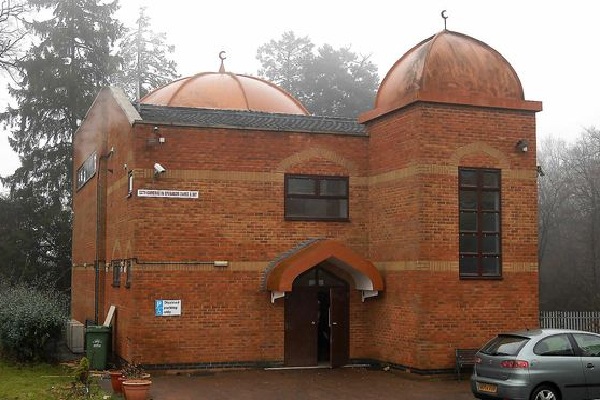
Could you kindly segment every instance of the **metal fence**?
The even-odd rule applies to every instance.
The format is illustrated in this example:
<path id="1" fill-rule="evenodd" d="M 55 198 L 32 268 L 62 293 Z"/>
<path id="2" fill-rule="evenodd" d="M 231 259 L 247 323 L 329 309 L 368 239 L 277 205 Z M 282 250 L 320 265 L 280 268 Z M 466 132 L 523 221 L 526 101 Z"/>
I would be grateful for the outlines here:
<path id="1" fill-rule="evenodd" d="M 571 329 L 582 330 L 600 333 L 600 311 L 542 311 L 540 314 L 540 326 L 543 328 L 548 328 Z"/>

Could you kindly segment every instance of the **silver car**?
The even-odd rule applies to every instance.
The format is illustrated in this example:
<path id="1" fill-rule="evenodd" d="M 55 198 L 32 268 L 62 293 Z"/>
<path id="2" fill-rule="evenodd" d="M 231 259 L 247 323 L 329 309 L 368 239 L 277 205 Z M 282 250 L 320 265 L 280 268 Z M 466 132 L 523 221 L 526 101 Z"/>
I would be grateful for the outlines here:
<path id="1" fill-rule="evenodd" d="M 557 400 L 600 399 L 600 334 L 582 331 L 551 329 L 538 329 L 499 334 L 477 352 L 475 365 L 471 379 L 471 389 L 477 399 L 545 400 Z"/>

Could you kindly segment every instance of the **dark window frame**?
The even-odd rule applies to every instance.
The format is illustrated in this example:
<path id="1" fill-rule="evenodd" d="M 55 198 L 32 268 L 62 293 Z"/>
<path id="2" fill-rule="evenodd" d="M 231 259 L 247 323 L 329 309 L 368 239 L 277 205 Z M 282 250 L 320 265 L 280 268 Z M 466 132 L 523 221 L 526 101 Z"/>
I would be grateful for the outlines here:
<path id="1" fill-rule="evenodd" d="M 501 196 L 502 190 L 500 169 L 486 168 L 474 168 L 460 167 L 458 173 L 458 200 L 459 262 L 459 275 L 461 279 L 502 279 L 502 217 Z M 461 195 L 469 193 L 475 193 L 474 199 L 475 207 L 463 207 Z M 475 251 L 464 251 L 462 244 L 467 236 L 475 238 Z M 494 260 L 497 264 L 497 273 L 490 273 L 485 271 L 484 264 L 486 260 Z M 462 179 L 464 173 L 475 173 L 476 181 L 473 186 Z M 498 194 L 491 197 L 496 203 L 495 208 L 485 208 L 485 199 L 490 200 L 489 193 Z M 496 186 L 485 186 L 485 176 L 495 176 Z M 492 218 L 496 225 L 495 229 L 490 229 L 488 220 L 483 220 L 486 216 Z M 474 260 L 476 264 L 476 272 L 465 271 Z M 474 214 L 475 229 L 465 229 L 464 226 L 473 222 Z M 496 247 L 496 251 L 485 251 L 485 245 Z M 471 221 L 465 219 L 470 215 Z"/>
<path id="2" fill-rule="evenodd" d="M 350 200 L 349 191 L 350 193 L 349 177 L 345 176 L 314 175 L 312 174 L 285 174 L 284 179 L 284 216 L 285 220 L 294 221 L 312 221 L 345 222 L 349 221 L 349 206 Z M 294 200 L 302 200 L 300 199 L 313 200 L 332 200 L 345 201 L 345 206 L 346 216 L 326 217 L 315 215 L 290 215 L 290 202 Z M 289 186 L 290 179 L 304 179 L 314 181 L 315 192 L 310 194 L 290 193 Z M 345 195 L 329 195 L 321 193 L 321 181 L 333 181 L 345 183 Z"/>
<path id="3" fill-rule="evenodd" d="M 85 184 L 95 176 L 97 169 L 97 155 L 94 151 L 82 164 L 77 170 L 76 177 L 76 190 L 80 190 Z"/>
<path id="4" fill-rule="evenodd" d="M 112 286 L 115 287 L 120 287 L 121 285 L 121 277 L 123 266 L 123 261 L 121 260 L 111 260 L 111 265 L 113 269 L 113 277 Z"/>

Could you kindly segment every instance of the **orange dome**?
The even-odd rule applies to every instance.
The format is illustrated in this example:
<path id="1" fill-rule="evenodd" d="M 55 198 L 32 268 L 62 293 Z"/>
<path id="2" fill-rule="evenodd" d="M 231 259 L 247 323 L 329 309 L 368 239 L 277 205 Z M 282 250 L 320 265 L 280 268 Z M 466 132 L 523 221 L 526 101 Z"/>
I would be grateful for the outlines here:
<path id="1" fill-rule="evenodd" d="M 367 112 L 363 121 L 405 106 L 416 101 L 426 101 L 506 108 L 529 109 L 540 111 L 542 103 L 525 101 L 524 94 L 519 78 L 510 64 L 501 54 L 484 43 L 461 33 L 444 30 L 418 44 L 397 61 L 384 78 L 378 91 L 374 110 Z"/>
<path id="2" fill-rule="evenodd" d="M 176 107 L 203 108 L 235 110 L 240 110 L 308 115 L 309 114 L 302 104 L 286 92 L 275 85 L 259 78 L 226 72 L 206 72 L 177 80 L 148 94 L 141 99 L 140 103 Z"/>

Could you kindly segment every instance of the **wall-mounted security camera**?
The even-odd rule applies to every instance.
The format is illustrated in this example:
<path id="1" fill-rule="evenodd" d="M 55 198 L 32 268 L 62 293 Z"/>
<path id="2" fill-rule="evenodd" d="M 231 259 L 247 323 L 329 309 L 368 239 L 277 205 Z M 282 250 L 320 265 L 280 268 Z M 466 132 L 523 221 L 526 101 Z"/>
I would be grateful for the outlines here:
<path id="1" fill-rule="evenodd" d="M 161 164 L 157 163 L 156 163 L 154 165 L 154 171 L 155 175 L 158 175 L 166 172 L 166 168 L 164 168 Z"/>

